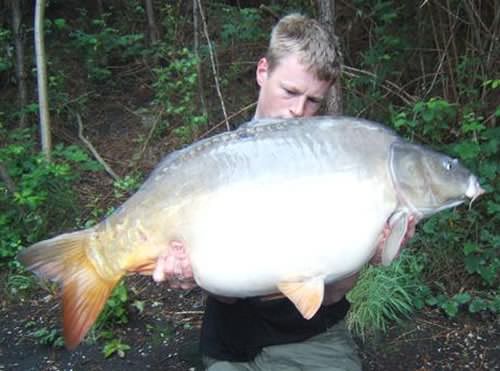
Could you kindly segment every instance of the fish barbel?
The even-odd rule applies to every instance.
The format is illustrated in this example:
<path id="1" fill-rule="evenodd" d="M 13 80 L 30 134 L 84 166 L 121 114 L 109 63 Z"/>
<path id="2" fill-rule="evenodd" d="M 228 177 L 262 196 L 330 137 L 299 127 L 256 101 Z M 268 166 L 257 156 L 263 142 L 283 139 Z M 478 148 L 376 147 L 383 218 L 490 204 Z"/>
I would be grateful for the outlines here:
<path id="1" fill-rule="evenodd" d="M 290 299 L 305 318 L 311 318 L 322 304 L 324 284 L 341 279 L 359 270 L 374 254 L 378 244 L 383 243 L 382 262 L 387 265 L 396 257 L 406 233 L 410 218 L 418 220 L 483 194 L 477 178 L 455 160 L 427 148 L 407 142 L 382 125 L 365 120 L 347 117 L 315 117 L 299 119 L 269 119 L 245 124 L 236 131 L 224 133 L 195 143 L 166 157 L 155 169 L 138 191 L 111 215 L 92 228 L 62 235 L 38 243 L 20 252 L 19 259 L 26 267 L 40 276 L 61 283 L 62 289 L 64 337 L 68 348 L 73 349 L 79 344 L 100 313 L 112 290 L 124 275 L 130 273 L 152 274 L 157 259 L 169 246 L 169 241 L 178 240 L 186 247 L 197 284 L 213 294 L 229 297 L 246 297 L 282 293 Z M 388 226 L 391 233 L 381 241 L 381 234 Z"/>

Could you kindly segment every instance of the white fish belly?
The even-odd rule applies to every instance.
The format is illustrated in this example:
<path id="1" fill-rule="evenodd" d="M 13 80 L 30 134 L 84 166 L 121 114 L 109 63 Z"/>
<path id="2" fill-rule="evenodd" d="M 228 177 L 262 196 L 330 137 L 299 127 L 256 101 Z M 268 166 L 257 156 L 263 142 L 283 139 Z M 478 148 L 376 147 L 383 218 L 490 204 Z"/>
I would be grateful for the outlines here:
<path id="1" fill-rule="evenodd" d="M 196 280 L 200 286 L 215 294 L 237 297 L 261 295 L 276 291 L 276 284 L 281 281 L 321 276 L 330 281 L 343 277 L 359 269 L 373 255 L 375 243 L 395 205 L 387 200 L 387 192 L 382 183 L 378 184 L 372 181 L 363 181 L 348 175 L 339 174 L 330 176 L 314 176 L 277 184 L 241 183 L 225 187 L 206 197 L 186 224 L 190 227 L 183 232 L 183 237 L 191 249 L 190 256 Z"/>

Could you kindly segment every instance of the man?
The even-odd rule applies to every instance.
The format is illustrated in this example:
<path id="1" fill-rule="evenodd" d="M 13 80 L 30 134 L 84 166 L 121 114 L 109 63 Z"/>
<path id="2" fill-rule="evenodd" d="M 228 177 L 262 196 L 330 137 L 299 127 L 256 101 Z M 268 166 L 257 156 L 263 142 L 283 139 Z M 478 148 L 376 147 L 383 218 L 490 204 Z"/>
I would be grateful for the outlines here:
<path id="1" fill-rule="evenodd" d="M 208 296 L 201 334 L 201 349 L 207 370 L 361 370 L 360 362 L 354 344 L 345 326 L 343 319 L 350 307 L 344 296 L 354 285 L 358 276 L 357 272 L 350 277 L 326 286 L 322 307 L 311 320 L 305 320 L 287 298 L 257 298 L 239 299 Z M 317 113 L 327 93 L 340 74 L 340 64 L 335 42 L 325 29 L 315 20 L 296 14 L 291 14 L 281 19 L 273 29 L 267 54 L 257 64 L 256 79 L 260 88 L 255 115 L 255 119 L 279 117 L 284 118 L 313 116 Z M 183 245 L 177 241 L 172 241 L 169 253 L 159 258 L 153 277 L 157 281 L 167 280 L 171 287 L 190 288 L 193 284 L 191 266 Z"/>

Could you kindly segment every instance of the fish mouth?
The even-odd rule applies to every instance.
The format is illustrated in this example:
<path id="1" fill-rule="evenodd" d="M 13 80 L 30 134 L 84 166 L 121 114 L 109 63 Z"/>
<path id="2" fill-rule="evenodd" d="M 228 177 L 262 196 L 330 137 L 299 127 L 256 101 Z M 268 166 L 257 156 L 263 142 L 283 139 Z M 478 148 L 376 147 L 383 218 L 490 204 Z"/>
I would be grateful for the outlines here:
<path id="1" fill-rule="evenodd" d="M 469 208 L 470 208 L 473 202 L 480 196 L 486 192 L 480 185 L 478 180 L 476 176 L 471 176 L 469 179 L 469 183 L 467 189 L 464 195 L 470 199 Z"/>
<path id="2" fill-rule="evenodd" d="M 480 185 L 477 177 L 471 174 L 468 184 L 467 188 L 462 197 L 455 199 L 451 200 L 447 203 L 436 209 L 431 208 L 427 209 L 419 209 L 425 216 L 429 216 L 437 213 L 444 210 L 458 206 L 463 203 L 468 199 L 470 199 L 469 204 L 469 210 L 470 210 L 474 201 L 479 197 L 486 192 Z"/>

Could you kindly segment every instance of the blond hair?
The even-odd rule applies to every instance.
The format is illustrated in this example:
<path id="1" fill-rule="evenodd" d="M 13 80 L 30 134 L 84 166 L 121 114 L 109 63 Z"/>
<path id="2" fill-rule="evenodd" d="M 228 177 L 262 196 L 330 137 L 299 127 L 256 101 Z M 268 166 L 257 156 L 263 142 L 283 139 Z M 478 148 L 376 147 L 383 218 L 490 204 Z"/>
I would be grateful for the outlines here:
<path id="1" fill-rule="evenodd" d="M 283 17 L 275 26 L 272 31 L 268 50 L 266 56 L 271 71 L 279 64 L 281 60 L 291 54 L 296 54 L 300 62 L 309 68 L 319 80 L 328 81 L 334 81 L 340 76 L 341 55 L 338 49 L 338 44 L 335 36 L 330 34 L 317 20 L 307 17 L 303 15 L 294 13 Z"/>

